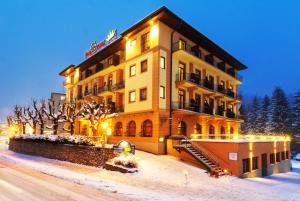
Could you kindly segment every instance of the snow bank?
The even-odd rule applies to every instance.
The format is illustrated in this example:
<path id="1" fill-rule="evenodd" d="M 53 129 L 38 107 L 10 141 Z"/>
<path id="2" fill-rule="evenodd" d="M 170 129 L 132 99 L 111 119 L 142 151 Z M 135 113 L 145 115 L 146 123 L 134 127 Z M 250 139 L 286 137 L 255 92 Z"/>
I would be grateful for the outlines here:
<path id="1" fill-rule="evenodd" d="M 33 140 L 39 141 L 54 142 L 65 144 L 88 145 L 91 146 L 95 145 L 94 144 L 90 139 L 85 137 L 86 136 L 74 135 L 49 135 L 43 134 L 45 135 L 37 134 L 20 134 L 14 136 L 13 139 Z"/>

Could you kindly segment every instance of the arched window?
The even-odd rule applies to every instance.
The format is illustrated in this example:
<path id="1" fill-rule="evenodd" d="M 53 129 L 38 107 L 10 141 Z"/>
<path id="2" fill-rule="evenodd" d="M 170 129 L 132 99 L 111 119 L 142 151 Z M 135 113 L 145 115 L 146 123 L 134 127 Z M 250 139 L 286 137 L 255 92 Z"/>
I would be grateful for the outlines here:
<path id="1" fill-rule="evenodd" d="M 225 133 L 225 127 L 223 126 L 221 126 L 220 129 L 221 138 L 224 139 L 226 138 Z"/>
<path id="2" fill-rule="evenodd" d="M 213 125 L 209 125 L 209 138 L 214 138 L 215 130 L 214 126 Z"/>
<path id="3" fill-rule="evenodd" d="M 178 124 L 178 133 L 179 135 L 183 135 L 186 136 L 186 129 L 187 131 L 186 127 L 186 123 L 184 121 L 180 121 Z"/>
<path id="4" fill-rule="evenodd" d="M 117 136 L 122 136 L 123 131 L 122 122 L 117 122 L 115 125 L 115 131 L 114 135 Z"/>
<path id="5" fill-rule="evenodd" d="M 234 128 L 232 127 L 230 127 L 230 134 L 234 134 Z"/>
<path id="6" fill-rule="evenodd" d="M 226 127 L 222 126 L 220 128 L 220 134 L 225 134 L 225 128 Z"/>
<path id="7" fill-rule="evenodd" d="M 145 137 L 152 137 L 152 121 L 148 119 L 149 120 L 145 120 L 142 125 L 142 136 Z"/>
<path id="8" fill-rule="evenodd" d="M 136 134 L 136 123 L 133 121 L 131 121 L 128 123 L 127 136 L 133 136 L 133 138 Z"/>
<path id="9" fill-rule="evenodd" d="M 197 122 L 194 126 L 194 133 L 197 134 L 202 134 L 202 126 L 198 123 Z"/>

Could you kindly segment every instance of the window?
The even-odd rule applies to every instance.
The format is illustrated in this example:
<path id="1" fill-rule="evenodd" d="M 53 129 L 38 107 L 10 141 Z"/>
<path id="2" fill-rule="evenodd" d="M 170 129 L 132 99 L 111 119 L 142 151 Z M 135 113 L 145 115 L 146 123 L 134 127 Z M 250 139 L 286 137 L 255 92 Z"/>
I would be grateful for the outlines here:
<path id="1" fill-rule="evenodd" d="M 136 75 L 136 65 L 132 65 L 131 67 L 130 65 L 130 69 L 129 76 L 131 77 Z"/>
<path id="2" fill-rule="evenodd" d="M 276 154 L 276 162 L 280 162 L 280 152 L 279 152 L 277 153 Z"/>
<path id="3" fill-rule="evenodd" d="M 272 153 L 270 155 L 270 164 L 274 164 L 275 162 L 275 155 L 276 154 Z"/>
<path id="4" fill-rule="evenodd" d="M 186 130 L 187 132 L 186 123 L 184 121 L 180 121 L 178 124 L 178 134 L 181 135 L 182 135 L 186 136 Z"/>
<path id="5" fill-rule="evenodd" d="M 141 62 L 141 73 L 148 71 L 147 70 L 147 60 L 145 60 Z"/>
<path id="6" fill-rule="evenodd" d="M 165 64 L 166 66 L 165 61 L 165 57 L 161 56 L 160 59 L 160 68 L 165 69 Z"/>
<path id="7" fill-rule="evenodd" d="M 285 160 L 285 152 L 281 152 L 281 160 Z"/>
<path id="8" fill-rule="evenodd" d="M 202 126 L 198 123 L 197 122 L 194 126 L 194 133 L 197 134 L 201 134 L 202 132 Z"/>
<path id="9" fill-rule="evenodd" d="M 142 125 L 142 137 L 152 137 L 152 121 L 148 119 L 149 120 L 145 120 Z"/>
<path id="10" fill-rule="evenodd" d="M 258 157 L 253 157 L 252 160 L 252 170 L 254 170 L 258 169 Z"/>
<path id="11" fill-rule="evenodd" d="M 128 124 L 127 131 L 127 136 L 132 136 L 133 138 L 136 134 L 136 123 L 134 121 L 130 121 Z"/>
<path id="12" fill-rule="evenodd" d="M 113 57 L 109 57 L 107 63 L 108 61 L 108 66 L 113 65 Z"/>
<path id="13" fill-rule="evenodd" d="M 147 88 L 142 88 L 144 89 L 140 89 L 140 101 L 148 100 L 147 99 Z"/>
<path id="14" fill-rule="evenodd" d="M 150 49 L 150 36 L 149 32 L 147 33 L 142 35 L 141 38 L 141 51 L 143 52 L 149 49 Z"/>
<path id="15" fill-rule="evenodd" d="M 165 87 L 164 86 L 160 86 L 160 98 L 165 99 Z"/>
<path id="16" fill-rule="evenodd" d="M 115 131 L 114 135 L 117 136 L 122 136 L 123 131 L 122 122 L 117 122 L 115 126 Z"/>
<path id="17" fill-rule="evenodd" d="M 243 173 L 250 172 L 250 160 L 248 157 L 247 159 L 243 159 L 242 161 Z"/>
<path id="18" fill-rule="evenodd" d="M 178 43 L 179 46 L 179 49 L 186 50 L 186 42 L 184 40 L 180 39 L 179 41 L 179 45 Z"/>
<path id="19" fill-rule="evenodd" d="M 130 91 L 129 94 L 129 103 L 132 103 L 136 101 L 136 92 L 134 91 Z"/>

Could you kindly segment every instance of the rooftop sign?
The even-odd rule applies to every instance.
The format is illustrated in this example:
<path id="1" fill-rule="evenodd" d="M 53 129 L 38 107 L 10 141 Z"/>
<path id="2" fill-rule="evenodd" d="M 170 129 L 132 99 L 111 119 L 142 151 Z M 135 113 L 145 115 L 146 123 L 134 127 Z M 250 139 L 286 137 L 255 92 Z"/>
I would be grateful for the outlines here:
<path id="1" fill-rule="evenodd" d="M 110 44 L 117 39 L 117 29 L 112 29 L 114 30 L 110 31 L 106 38 L 106 40 L 102 40 L 102 41 L 98 43 L 95 41 L 92 42 L 90 46 L 90 49 L 86 52 L 85 53 L 85 58 L 91 57 L 93 55 L 105 47 Z"/>

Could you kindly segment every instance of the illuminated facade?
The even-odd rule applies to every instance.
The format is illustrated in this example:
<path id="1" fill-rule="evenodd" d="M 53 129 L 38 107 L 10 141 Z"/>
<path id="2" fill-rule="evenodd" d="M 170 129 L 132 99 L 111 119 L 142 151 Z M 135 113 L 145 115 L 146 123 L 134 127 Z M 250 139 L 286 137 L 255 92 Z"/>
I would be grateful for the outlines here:
<path id="1" fill-rule="evenodd" d="M 120 36 L 116 36 L 116 30 L 110 32 L 106 41 L 92 43 L 90 50 L 85 54 L 88 58 L 78 65 L 71 65 L 59 74 L 66 77 L 65 85 L 67 97 L 67 101 L 76 101 L 79 106 L 82 101 L 101 101 L 114 104 L 115 110 L 119 115 L 108 122 L 113 134 L 109 137 L 109 143 L 116 143 L 123 139 L 135 144 L 138 149 L 158 154 L 165 154 L 167 150 L 167 137 L 179 135 L 190 138 L 194 136 L 218 140 L 232 139 L 239 136 L 239 129 L 241 121 L 238 108 L 241 103 L 238 96 L 238 86 L 243 82 L 237 71 L 247 69 L 243 64 L 192 27 L 166 8 L 162 7 L 125 31 Z M 88 123 L 82 119 L 76 123 L 76 133 L 91 135 Z"/>

